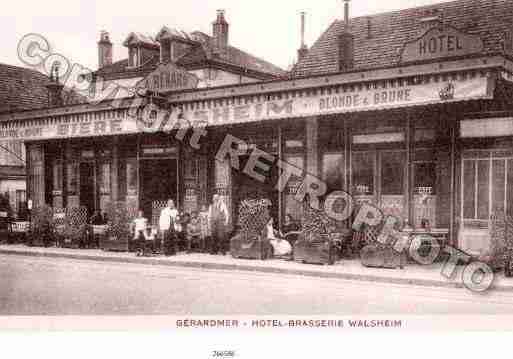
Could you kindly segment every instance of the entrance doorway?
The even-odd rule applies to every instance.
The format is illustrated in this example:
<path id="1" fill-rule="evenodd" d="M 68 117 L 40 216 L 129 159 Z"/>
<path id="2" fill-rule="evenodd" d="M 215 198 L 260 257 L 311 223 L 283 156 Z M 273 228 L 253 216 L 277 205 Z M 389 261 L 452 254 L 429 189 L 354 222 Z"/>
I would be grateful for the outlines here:
<path id="1" fill-rule="evenodd" d="M 268 199 L 271 201 L 272 205 L 270 209 L 270 214 L 275 222 L 275 227 L 279 221 L 279 193 L 274 188 L 278 180 L 278 172 L 273 166 L 270 171 L 260 173 L 265 176 L 265 181 L 261 182 L 244 173 L 242 170 L 232 170 L 233 207 L 233 217 L 236 225 L 238 221 L 238 213 L 240 204 L 243 200 L 252 199 Z M 244 168 L 250 156 L 239 156 L 240 164 L 242 169 Z M 265 162 L 265 160 L 260 159 L 260 161 Z"/>
<path id="2" fill-rule="evenodd" d="M 89 219 L 92 215 L 96 208 L 95 201 L 96 197 L 95 193 L 94 174 L 94 162 L 82 162 L 79 167 L 80 175 L 80 206 L 87 207 L 88 217 Z"/>
<path id="3" fill-rule="evenodd" d="M 178 171 L 177 159 L 145 159 L 140 161 L 141 181 L 141 191 L 140 206 L 144 213 L 144 216 L 149 219 L 152 218 L 152 203 L 155 201 L 166 201 L 171 198 L 175 201 L 175 205 L 178 205 L 177 191 L 178 181 L 177 179 Z"/>

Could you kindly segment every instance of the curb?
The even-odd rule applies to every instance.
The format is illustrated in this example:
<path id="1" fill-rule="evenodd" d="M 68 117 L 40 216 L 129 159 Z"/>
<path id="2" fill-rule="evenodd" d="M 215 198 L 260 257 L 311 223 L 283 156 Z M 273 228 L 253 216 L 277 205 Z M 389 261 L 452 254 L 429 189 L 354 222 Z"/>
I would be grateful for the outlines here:
<path id="1" fill-rule="evenodd" d="M 162 261 L 150 258 L 136 258 L 108 257 L 93 255 L 88 255 L 61 253 L 36 252 L 30 251 L 0 249 L 0 254 L 7 255 L 14 255 L 30 257 L 56 258 L 118 263 L 156 265 L 174 267 L 216 270 L 233 270 L 249 272 L 255 272 L 271 274 L 279 274 L 294 275 L 332 279 L 372 282 L 430 287 L 451 288 L 462 289 L 466 287 L 461 283 L 457 282 L 449 282 L 429 279 L 401 278 L 396 278 L 376 275 L 341 273 L 326 273 L 308 270 L 265 267 L 246 265 L 213 263 L 205 262 L 169 261 Z M 513 286 L 498 286 L 494 284 L 491 289 L 499 291 L 513 291 Z"/>

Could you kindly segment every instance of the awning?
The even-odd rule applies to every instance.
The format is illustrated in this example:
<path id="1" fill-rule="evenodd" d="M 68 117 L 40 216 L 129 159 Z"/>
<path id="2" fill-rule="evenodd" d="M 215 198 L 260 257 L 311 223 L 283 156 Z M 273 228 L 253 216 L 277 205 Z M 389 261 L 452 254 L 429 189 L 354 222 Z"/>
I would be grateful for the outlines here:
<path id="1" fill-rule="evenodd" d="M 245 103 L 239 103 L 222 106 L 205 105 L 201 101 L 185 107 L 183 115 L 189 122 L 208 126 L 227 125 L 259 121 L 349 113 L 389 109 L 466 101 L 488 99 L 493 99 L 495 79 L 490 76 L 477 74 L 473 77 L 459 78 L 455 80 L 439 81 L 433 80 L 428 82 L 420 81 L 414 84 L 408 84 L 397 81 L 384 82 L 379 85 L 370 84 L 357 85 L 338 91 L 317 90 L 315 95 L 305 95 L 285 98 L 280 100 L 261 101 Z"/>

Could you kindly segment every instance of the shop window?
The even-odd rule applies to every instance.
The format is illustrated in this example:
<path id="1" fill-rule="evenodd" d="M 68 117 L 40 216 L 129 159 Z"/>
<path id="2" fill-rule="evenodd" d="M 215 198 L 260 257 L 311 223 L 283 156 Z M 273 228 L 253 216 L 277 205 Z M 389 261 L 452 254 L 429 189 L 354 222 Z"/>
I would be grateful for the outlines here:
<path id="1" fill-rule="evenodd" d="M 16 190 L 16 195 L 15 193 L 16 198 L 16 202 L 17 216 L 18 219 L 26 219 L 27 215 L 27 208 L 26 191 L 24 190 Z"/>
<path id="2" fill-rule="evenodd" d="M 383 195 L 400 195 L 404 194 L 404 184 L 405 154 L 402 152 L 388 152 L 382 153 L 381 170 L 381 191 Z"/>
<path id="3" fill-rule="evenodd" d="M 436 164 L 432 162 L 426 162 L 422 163 L 414 163 L 414 193 L 421 195 L 435 195 L 436 189 Z"/>
<path id="4" fill-rule="evenodd" d="M 344 157 L 343 153 L 325 153 L 322 159 L 322 163 L 323 179 L 327 185 L 329 192 L 337 190 L 341 190 L 345 188 L 345 172 L 344 168 L 345 164 Z"/>
<path id="5" fill-rule="evenodd" d="M 299 176 L 292 175 L 288 182 L 287 182 L 285 195 L 284 198 L 285 214 L 290 215 L 294 221 L 300 221 L 302 214 L 303 206 L 302 208 L 302 203 L 296 200 L 295 195 L 302 182 L 302 178 Z M 296 168 L 303 169 L 304 167 L 304 157 L 296 155 L 289 155 L 285 157 L 285 161 L 289 164 L 295 166 Z"/>
<path id="6" fill-rule="evenodd" d="M 416 129 L 415 132 L 415 142 L 431 142 L 435 140 L 436 138 L 436 130 L 434 129 Z"/>
<path id="7" fill-rule="evenodd" d="M 360 195 L 372 195 L 374 192 L 374 185 L 375 163 L 375 153 L 371 152 L 354 152 L 352 158 L 352 178 L 353 190 L 355 194 Z"/>
<path id="8" fill-rule="evenodd" d="M 490 178 L 490 169 L 491 161 L 488 159 L 478 159 L 474 160 L 463 160 L 463 214 L 465 219 L 484 220 L 488 220 L 490 215 L 490 185 L 495 182 L 494 186 L 503 181 L 498 178 Z"/>

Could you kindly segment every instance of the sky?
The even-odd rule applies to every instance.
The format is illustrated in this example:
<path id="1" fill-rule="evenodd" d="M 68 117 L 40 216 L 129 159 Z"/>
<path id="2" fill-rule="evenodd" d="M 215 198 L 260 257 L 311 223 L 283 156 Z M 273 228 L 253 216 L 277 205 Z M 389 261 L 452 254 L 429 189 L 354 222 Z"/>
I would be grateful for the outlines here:
<path id="1" fill-rule="evenodd" d="M 68 0 L 22 1 L 18 0 L 4 3 L 0 15 L 0 28 L 4 35 L 0 44 L 0 63 L 4 63 L 23 66 L 16 54 L 17 43 L 27 33 L 36 33 L 44 36 L 52 46 L 52 51 L 65 55 L 70 61 L 80 64 L 93 70 L 97 69 L 97 43 L 101 29 L 109 31 L 113 46 L 114 61 L 127 57 L 127 49 L 121 45 L 131 31 L 141 32 L 156 35 L 162 26 L 174 27 L 190 32 L 197 30 L 212 34 L 211 24 L 215 18 L 217 9 L 224 9 L 230 26 L 230 44 L 273 63 L 285 69 L 294 62 L 300 42 L 300 11 L 306 11 L 306 42 L 309 47 L 334 20 L 343 18 L 343 0 L 181 0 L 153 0 L 149 1 L 107 0 Z M 442 0 L 351 0 L 350 16 L 359 16 L 443 2 Z"/>

